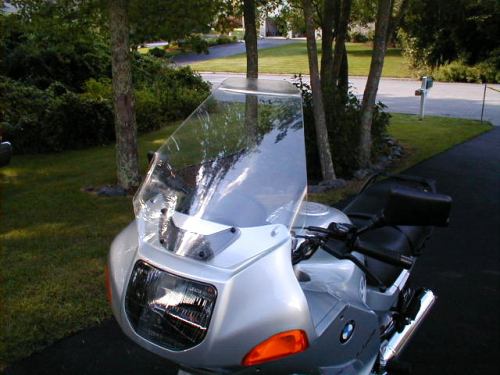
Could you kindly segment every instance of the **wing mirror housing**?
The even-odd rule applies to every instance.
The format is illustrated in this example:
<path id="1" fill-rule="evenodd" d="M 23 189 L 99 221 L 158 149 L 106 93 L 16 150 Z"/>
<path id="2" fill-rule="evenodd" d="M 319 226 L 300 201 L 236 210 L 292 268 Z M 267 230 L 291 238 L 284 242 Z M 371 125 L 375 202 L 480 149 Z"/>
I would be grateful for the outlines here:
<path id="1" fill-rule="evenodd" d="M 383 213 L 383 220 L 386 225 L 430 226 L 434 226 L 443 227 L 448 225 L 450 215 L 452 199 L 450 196 L 436 193 L 401 187 L 396 187 L 391 189 L 387 203 Z"/>
<path id="2" fill-rule="evenodd" d="M 1 142 L 0 145 L 0 167 L 7 166 L 10 162 L 12 154 L 12 147 L 10 143 L 8 142 Z"/>

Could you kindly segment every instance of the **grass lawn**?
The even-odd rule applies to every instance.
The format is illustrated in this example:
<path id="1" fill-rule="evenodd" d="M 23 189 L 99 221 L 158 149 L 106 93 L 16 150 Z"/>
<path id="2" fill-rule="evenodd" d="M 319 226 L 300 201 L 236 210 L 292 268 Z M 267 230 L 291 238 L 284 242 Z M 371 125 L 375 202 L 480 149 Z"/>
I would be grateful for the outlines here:
<path id="1" fill-rule="evenodd" d="M 467 140 L 491 129 L 491 124 L 487 123 L 480 124 L 480 121 L 445 117 L 427 116 L 420 122 L 416 115 L 398 114 L 392 114 L 389 130 L 390 135 L 397 139 L 404 146 L 406 153 L 405 157 L 396 165 L 392 169 L 390 172 L 397 173 Z M 316 201 L 328 204 L 333 204 L 357 192 L 365 182 L 363 181 L 351 181 L 345 188 L 331 192 L 311 195 L 310 199 Z"/>
<path id="2" fill-rule="evenodd" d="M 259 72 L 264 73 L 280 73 L 293 74 L 297 73 L 308 74 L 309 71 L 308 66 L 306 44 L 304 40 L 299 42 L 272 48 L 264 49 L 259 51 Z M 196 63 L 191 65 L 194 70 L 210 72 L 231 72 L 242 73 L 246 71 L 246 58 L 244 53 L 223 58 L 214 59 Z M 355 43 L 348 43 L 347 45 L 349 64 L 349 74 L 355 76 L 368 76 L 371 57 L 371 46 L 367 44 Z M 389 48 L 384 63 L 383 76 L 388 77 L 411 77 L 411 73 L 407 64 L 404 61 L 400 49 Z M 319 52 L 321 52 L 320 43 L 318 45 Z"/>
<path id="3" fill-rule="evenodd" d="M 106 301 L 103 272 L 109 245 L 113 238 L 133 217 L 131 197 L 101 198 L 82 192 L 84 186 L 98 186 L 114 182 L 114 147 L 106 146 L 79 151 L 74 151 L 57 154 L 14 157 L 11 165 L 0 170 L 1 206 L 0 240 L 1 248 L 1 286 L 0 369 L 8 363 L 28 355 L 71 333 L 96 324 L 112 315 Z M 428 117 L 421 123 L 413 116 L 395 114 L 389 131 L 412 151 L 399 168 L 409 166 L 489 129 L 489 125 L 481 125 L 476 121 Z M 169 126 L 161 130 L 141 137 L 140 144 L 141 165 L 146 168 L 145 151 L 158 148 L 165 138 L 174 130 L 175 126 Z M 348 193 L 347 189 L 340 194 L 317 197 L 330 203 Z"/>

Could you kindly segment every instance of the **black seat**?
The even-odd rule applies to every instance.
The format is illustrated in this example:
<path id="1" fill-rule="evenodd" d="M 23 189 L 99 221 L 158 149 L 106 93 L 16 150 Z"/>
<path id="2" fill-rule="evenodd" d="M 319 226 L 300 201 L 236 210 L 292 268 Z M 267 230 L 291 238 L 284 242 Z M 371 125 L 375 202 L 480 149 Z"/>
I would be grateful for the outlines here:
<path id="1" fill-rule="evenodd" d="M 394 176 L 371 185 L 354 198 L 343 210 L 357 227 L 362 227 L 366 225 L 373 216 L 380 214 L 386 204 L 391 188 L 395 186 L 403 186 L 423 190 L 435 190 L 434 183 L 404 176 Z M 425 244 L 426 239 L 430 237 L 433 227 L 411 226 L 387 226 L 372 230 L 361 235 L 359 238 L 368 243 L 371 247 L 384 249 L 406 255 L 419 255 Z M 366 266 L 382 280 L 387 285 L 391 285 L 401 272 L 401 268 L 393 266 L 369 257 L 366 257 Z"/>

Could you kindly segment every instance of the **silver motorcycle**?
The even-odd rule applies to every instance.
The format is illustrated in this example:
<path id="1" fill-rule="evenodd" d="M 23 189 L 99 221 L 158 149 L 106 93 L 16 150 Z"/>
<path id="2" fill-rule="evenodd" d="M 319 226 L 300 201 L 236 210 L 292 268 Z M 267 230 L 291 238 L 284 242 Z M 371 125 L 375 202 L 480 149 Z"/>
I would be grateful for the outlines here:
<path id="1" fill-rule="evenodd" d="M 148 173 L 134 199 L 135 219 L 113 241 L 109 255 L 107 279 L 113 313 L 122 329 L 133 341 L 150 351 L 179 364 L 182 370 L 190 373 L 383 374 L 405 369 L 396 359 L 437 300 L 432 291 L 409 286 L 412 268 L 434 226 L 447 226 L 452 198 L 436 193 L 435 182 L 412 176 L 374 176 L 343 211 L 307 200 L 306 156 L 301 94 L 293 85 L 284 81 L 251 80 L 232 78 L 223 82 L 184 122 L 153 155 Z"/>

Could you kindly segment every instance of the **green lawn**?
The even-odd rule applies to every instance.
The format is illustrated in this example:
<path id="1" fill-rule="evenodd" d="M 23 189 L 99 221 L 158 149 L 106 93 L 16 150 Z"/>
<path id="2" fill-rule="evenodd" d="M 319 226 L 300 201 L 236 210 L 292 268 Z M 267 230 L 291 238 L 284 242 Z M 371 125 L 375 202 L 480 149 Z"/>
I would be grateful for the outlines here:
<path id="1" fill-rule="evenodd" d="M 491 129 L 491 124 L 487 123 L 480 124 L 480 121 L 445 117 L 427 116 L 420 122 L 415 115 L 397 114 L 392 114 L 389 130 L 390 135 L 397 139 L 405 148 L 406 154 L 404 158 L 396 165 L 391 170 L 392 173 L 397 173 L 448 149 L 471 138 Z M 350 195 L 356 193 L 365 181 L 354 181 L 349 183 L 344 189 L 322 194 L 316 194 L 310 197 L 312 200 L 329 204 L 333 204 Z"/>
<path id="2" fill-rule="evenodd" d="M 306 46 L 305 40 L 296 43 L 265 49 L 259 51 L 259 72 L 264 73 L 280 73 L 293 74 L 297 73 L 308 74 L 308 66 Z M 246 59 L 245 54 L 241 54 L 195 63 L 191 65 L 194 70 L 208 72 L 233 72 L 242 73 L 246 71 Z M 353 43 L 347 43 L 349 66 L 349 74 L 355 76 L 367 76 L 369 69 L 371 58 L 371 46 L 367 44 Z M 388 77 L 412 77 L 408 66 L 404 61 L 400 49 L 390 48 L 387 52 L 384 64 L 383 76 Z"/>
<path id="3" fill-rule="evenodd" d="M 71 333 L 96 324 L 111 315 L 106 301 L 103 272 L 109 245 L 113 238 L 133 217 L 131 197 L 101 198 L 81 191 L 81 187 L 102 185 L 114 182 L 114 147 L 108 146 L 58 154 L 13 157 L 11 165 L 0 170 L 1 208 L 0 238 L 1 250 L 1 282 L 0 372 L 3 365 L 28 355 Z M 481 125 L 476 121 L 428 117 L 421 123 L 414 116 L 394 115 L 389 132 L 401 140 L 411 151 L 409 157 L 401 164 L 400 168 L 409 166 L 489 129 L 489 125 Z M 147 150 L 156 149 L 176 126 L 170 126 L 140 138 L 141 166 L 146 167 L 145 154 Z M 324 200 L 331 202 L 339 198 L 338 194 L 334 196 L 322 196 Z"/>

